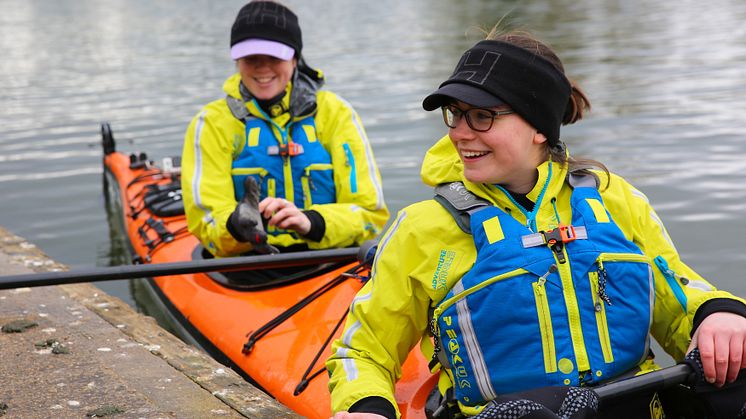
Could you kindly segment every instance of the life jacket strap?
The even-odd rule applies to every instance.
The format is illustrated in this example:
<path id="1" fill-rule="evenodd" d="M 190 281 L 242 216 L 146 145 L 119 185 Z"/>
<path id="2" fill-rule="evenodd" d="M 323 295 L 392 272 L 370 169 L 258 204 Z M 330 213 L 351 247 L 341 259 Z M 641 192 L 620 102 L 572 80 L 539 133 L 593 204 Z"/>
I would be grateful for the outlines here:
<path id="1" fill-rule="evenodd" d="M 545 232 L 541 232 L 522 236 L 521 238 L 523 247 L 526 248 L 539 246 L 558 242 L 567 243 L 579 239 L 587 239 L 587 229 L 583 226 L 561 225 L 555 229 Z"/>
<path id="2" fill-rule="evenodd" d="M 226 102 L 233 116 L 241 121 L 246 121 L 244 120 L 251 115 L 245 105 L 244 101 L 228 95 L 226 97 Z"/>
<path id="3" fill-rule="evenodd" d="M 593 173 L 588 170 L 591 167 L 582 167 L 573 171 L 568 174 L 567 179 L 569 185 L 574 188 L 583 187 L 591 187 L 597 189 L 600 187 L 600 179 Z"/>
<path id="4" fill-rule="evenodd" d="M 267 149 L 267 154 L 270 155 L 291 156 L 291 157 L 299 155 L 304 153 L 303 145 L 291 142 L 292 143 L 285 144 L 278 146 L 269 146 Z"/>
<path id="5" fill-rule="evenodd" d="M 471 214 L 481 209 L 493 205 L 488 201 L 478 197 L 467 189 L 462 182 L 453 182 L 438 185 L 435 189 L 435 194 L 434 199 L 444 207 L 453 217 L 460 229 L 466 233 L 471 235 L 470 218 Z"/>
<path id="6" fill-rule="evenodd" d="M 453 217 L 460 229 L 466 233 L 471 235 L 470 220 L 471 214 L 485 207 L 493 205 L 489 201 L 478 197 L 467 189 L 461 181 L 441 184 L 435 187 L 435 193 L 434 200 L 441 204 Z M 588 170 L 590 166 L 586 167 L 582 167 L 568 174 L 567 181 L 572 188 L 583 187 L 592 187 L 598 189 L 600 181 L 596 175 Z M 547 244 L 543 237 L 534 237 L 528 239 L 528 246 L 524 240 L 524 247 L 530 247 Z M 586 234 L 584 227 L 574 227 L 579 239 Z M 540 236 L 542 233 L 536 233 Z M 586 235 L 581 238 L 585 239 Z"/>

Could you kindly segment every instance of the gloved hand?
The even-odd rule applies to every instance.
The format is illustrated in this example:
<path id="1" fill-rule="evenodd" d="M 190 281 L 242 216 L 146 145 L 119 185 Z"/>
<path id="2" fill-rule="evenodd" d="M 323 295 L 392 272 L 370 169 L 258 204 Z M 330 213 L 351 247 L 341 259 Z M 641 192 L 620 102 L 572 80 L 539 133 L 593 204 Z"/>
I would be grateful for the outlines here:
<path id="1" fill-rule="evenodd" d="M 591 389 L 579 387 L 545 387 L 526 391 L 502 395 L 491 401 L 474 419 L 517 418 L 526 419 L 588 419 L 597 418 L 599 402 L 598 396 Z"/>
<path id="2" fill-rule="evenodd" d="M 263 254 L 270 254 L 279 253 L 278 249 L 267 243 L 267 235 L 263 227 L 261 214 L 258 209 L 259 199 L 259 188 L 255 180 L 251 176 L 247 176 L 244 181 L 244 195 L 229 218 L 227 223 L 227 227 L 229 231 L 238 241 L 251 243 L 255 252 Z"/>
<path id="3" fill-rule="evenodd" d="M 696 381 L 691 387 L 695 394 L 703 403 L 707 412 L 703 417 L 715 419 L 736 418 L 746 418 L 746 369 L 741 370 L 736 380 L 731 383 L 727 383 L 721 387 L 717 387 L 707 382 L 705 377 L 704 370 L 700 356 L 699 349 L 696 348 L 687 354 L 683 362 L 691 366 L 697 377 Z"/>

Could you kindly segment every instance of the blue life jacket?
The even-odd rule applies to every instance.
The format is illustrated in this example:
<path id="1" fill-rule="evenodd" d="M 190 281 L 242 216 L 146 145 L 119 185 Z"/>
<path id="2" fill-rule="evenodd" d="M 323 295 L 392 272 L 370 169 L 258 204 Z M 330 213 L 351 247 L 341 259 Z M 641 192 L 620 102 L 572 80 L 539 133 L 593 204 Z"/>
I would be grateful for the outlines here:
<path id="1" fill-rule="evenodd" d="M 270 196 L 284 198 L 294 203 L 299 209 L 307 209 L 313 204 L 324 204 L 336 202 L 336 195 L 331 158 L 327 151 L 316 137 L 316 128 L 313 115 L 290 121 L 284 128 L 276 124 L 267 116 L 263 119 L 249 114 L 243 102 L 228 95 L 226 101 L 231 111 L 236 118 L 244 121 L 245 127 L 244 143 L 239 155 L 233 159 L 231 172 L 233 180 L 235 197 L 238 202 L 244 195 L 244 181 L 246 176 L 253 176 L 260 188 L 260 200 Z M 275 235 L 287 233 L 286 229 L 269 228 L 268 233 Z"/>
<path id="2" fill-rule="evenodd" d="M 534 233 L 501 209 L 487 204 L 476 205 L 471 200 L 469 225 L 477 250 L 477 258 L 471 270 L 459 280 L 435 309 L 432 326 L 436 340 L 436 359 L 452 372 L 456 400 L 467 406 L 480 406 L 501 394 L 539 387 L 593 385 L 616 377 L 641 363 L 648 354 L 654 292 L 653 274 L 650 262 L 635 244 L 626 239 L 605 208 L 596 187 L 587 185 L 574 187 L 571 198 L 572 226 L 541 233 Z M 464 208 L 451 212 L 456 216 Z"/>

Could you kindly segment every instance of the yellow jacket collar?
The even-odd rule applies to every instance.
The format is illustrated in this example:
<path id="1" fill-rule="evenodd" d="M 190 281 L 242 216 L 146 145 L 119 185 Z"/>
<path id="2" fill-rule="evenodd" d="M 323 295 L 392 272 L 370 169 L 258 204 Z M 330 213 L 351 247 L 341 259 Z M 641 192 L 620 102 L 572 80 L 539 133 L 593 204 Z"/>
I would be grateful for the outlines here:
<path id="1" fill-rule="evenodd" d="M 286 89 L 286 93 L 279 104 L 274 106 L 270 115 L 269 115 L 273 120 L 283 126 L 289 119 L 289 114 L 280 111 L 274 112 L 275 106 L 279 109 L 289 110 L 292 87 L 292 82 L 288 82 Z M 243 101 L 243 98 L 240 91 L 241 76 L 238 72 L 228 78 L 223 85 L 223 90 L 230 96 Z M 255 101 L 246 102 L 247 108 L 252 115 L 264 119 L 265 112 L 259 108 Z"/>

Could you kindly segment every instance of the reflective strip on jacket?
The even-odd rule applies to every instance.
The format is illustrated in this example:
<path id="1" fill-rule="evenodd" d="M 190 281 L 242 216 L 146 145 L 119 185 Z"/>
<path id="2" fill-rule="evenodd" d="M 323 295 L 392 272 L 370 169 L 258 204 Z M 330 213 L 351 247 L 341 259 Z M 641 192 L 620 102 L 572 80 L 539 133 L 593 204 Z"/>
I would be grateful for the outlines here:
<path id="1" fill-rule="evenodd" d="M 405 207 L 382 238 L 375 259 L 371 278 L 352 302 L 345 329 L 333 346 L 333 354 L 328 360 L 333 412 L 346 410 L 360 399 L 373 396 L 387 398 L 395 407 L 394 384 L 402 375 L 402 365 L 411 349 L 420 342 L 427 359 L 433 355 L 429 334 L 429 310 L 443 300 L 451 289 L 471 270 L 477 258 L 477 252 L 473 238 L 458 227 L 452 215 L 436 200 L 427 200 Z M 650 264 L 658 255 L 667 261 L 673 280 L 668 282 L 657 264 L 653 268 L 655 295 L 650 333 L 675 360 L 682 360 L 689 343 L 693 316 L 703 303 L 714 298 L 737 298 L 727 292 L 717 290 L 681 261 L 663 225 L 645 196 L 619 176 L 599 173 L 601 184 L 599 190 L 605 209 L 625 238 L 636 245 Z M 460 181 L 473 193 L 508 213 L 521 225 L 526 225 L 526 216 L 504 192 L 493 185 L 472 183 L 463 178 L 463 167 L 450 140 L 446 135 L 428 151 L 421 171 L 424 182 L 433 187 L 439 184 Z M 572 219 L 571 204 L 572 189 L 566 181 L 567 167 L 547 162 L 538 167 L 538 182 L 527 196 L 535 202 L 548 179 L 544 199 L 537 206 L 535 231 L 547 231 L 556 227 L 556 214 L 563 220 Z M 494 303 L 514 308 L 512 299 L 504 298 Z M 650 361 L 644 361 L 640 368 L 655 367 Z M 441 383 L 449 381 L 448 376 L 442 376 Z M 394 329 L 398 333 L 383 333 Z"/>
<path id="2" fill-rule="evenodd" d="M 282 234 L 270 236 L 269 243 L 279 246 L 305 244 L 312 249 L 343 247 L 359 244 L 376 236 L 388 220 L 389 212 L 384 202 L 380 176 L 370 145 L 359 117 L 350 105 L 332 92 L 320 90 L 315 92 L 316 112 L 312 116 L 314 130 L 308 130 L 310 115 L 296 116 L 292 122 L 287 112 L 271 118 L 272 131 L 278 146 L 282 145 L 282 136 L 275 127 L 286 129 L 289 123 L 301 129 L 296 131 L 291 128 L 291 134 L 308 138 L 312 136 L 329 156 L 334 188 L 334 203 L 323 203 L 329 198 L 318 195 L 319 202 L 312 202 L 308 206 L 304 200 L 292 199 L 304 209 L 315 210 L 323 217 L 326 225 L 324 238 L 318 242 L 307 240 L 294 234 Z M 182 157 L 182 187 L 189 229 L 215 256 L 230 256 L 250 251 L 251 245 L 235 240 L 226 228 L 226 223 L 237 202 L 236 195 L 240 190 L 235 188 L 231 168 L 246 146 L 254 140 L 250 126 L 248 132 L 243 121 L 235 118 L 224 98 L 210 103 L 193 119 L 186 133 Z M 223 87 L 227 95 L 241 99 L 239 90 L 240 75 L 236 74 L 227 79 Z M 267 118 L 253 100 L 245 105 L 251 117 L 263 119 Z M 288 107 L 290 94 L 285 94 L 283 106 Z M 301 179 L 299 186 L 293 185 L 293 190 L 302 189 L 305 182 Z M 290 176 L 282 179 L 284 189 L 286 181 Z M 271 195 L 266 188 L 262 191 Z"/>

